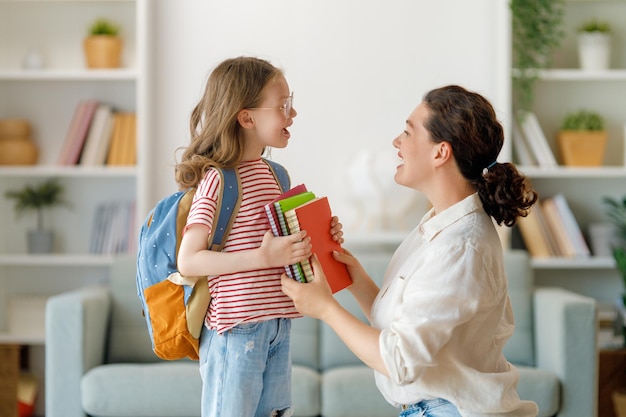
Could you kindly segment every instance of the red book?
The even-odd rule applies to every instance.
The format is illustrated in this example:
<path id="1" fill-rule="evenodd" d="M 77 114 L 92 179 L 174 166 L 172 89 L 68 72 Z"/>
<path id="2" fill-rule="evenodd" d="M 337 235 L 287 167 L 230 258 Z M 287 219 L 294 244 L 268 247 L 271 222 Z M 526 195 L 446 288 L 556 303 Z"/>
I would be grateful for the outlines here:
<path id="1" fill-rule="evenodd" d="M 68 138 L 70 141 L 67 153 L 62 155 L 63 159 L 59 164 L 66 165 L 76 165 L 79 161 L 80 157 L 93 117 L 98 106 L 98 102 L 94 100 L 89 100 L 83 102 L 76 129 L 71 131 L 74 135 L 70 137 L 68 133 Z M 74 126 L 74 119 L 72 123 L 72 129 Z"/>
<path id="2" fill-rule="evenodd" d="M 326 276 L 332 292 L 335 293 L 349 286 L 352 282 L 346 266 L 342 263 L 335 260 L 332 255 L 333 251 L 343 252 L 341 245 L 332 239 L 330 232 L 330 226 L 332 214 L 327 197 L 320 197 L 293 209 L 297 217 L 300 229 L 307 231 L 307 236 L 311 237 L 312 252 L 316 254 Z"/>

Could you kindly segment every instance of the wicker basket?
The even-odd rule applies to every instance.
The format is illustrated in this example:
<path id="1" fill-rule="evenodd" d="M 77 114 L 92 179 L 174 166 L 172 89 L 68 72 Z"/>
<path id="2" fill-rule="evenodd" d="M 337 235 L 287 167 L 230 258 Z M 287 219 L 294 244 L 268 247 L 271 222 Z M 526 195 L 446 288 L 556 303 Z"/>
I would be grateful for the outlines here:
<path id="1" fill-rule="evenodd" d="M 20 354 L 20 347 L 17 345 L 4 345 L 0 344 L 0 416 L 5 417 L 17 417 L 18 413 L 17 404 L 17 389 L 20 371 L 20 364 L 19 360 Z"/>
<path id="2" fill-rule="evenodd" d="M 557 136 L 557 140 L 563 164 L 569 166 L 601 166 L 603 162 L 607 140 L 607 131 L 560 131 Z"/>

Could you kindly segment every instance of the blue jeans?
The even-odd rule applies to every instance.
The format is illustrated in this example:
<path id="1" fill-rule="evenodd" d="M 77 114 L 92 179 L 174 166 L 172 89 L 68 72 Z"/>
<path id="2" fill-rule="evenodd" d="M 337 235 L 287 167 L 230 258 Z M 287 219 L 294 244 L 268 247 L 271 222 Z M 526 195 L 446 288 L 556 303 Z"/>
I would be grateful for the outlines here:
<path id="1" fill-rule="evenodd" d="M 200 340 L 199 367 L 202 383 L 201 416 L 206 417 L 288 417 L 292 415 L 291 392 L 290 319 L 276 319 L 267 321 L 241 324 L 219 335 L 216 331 L 203 328 Z"/>
<path id="2" fill-rule="evenodd" d="M 456 407 L 451 403 L 446 400 L 439 398 L 429 400 L 424 400 L 414 404 L 406 406 L 399 415 L 399 417 L 461 417 L 461 416 Z"/>

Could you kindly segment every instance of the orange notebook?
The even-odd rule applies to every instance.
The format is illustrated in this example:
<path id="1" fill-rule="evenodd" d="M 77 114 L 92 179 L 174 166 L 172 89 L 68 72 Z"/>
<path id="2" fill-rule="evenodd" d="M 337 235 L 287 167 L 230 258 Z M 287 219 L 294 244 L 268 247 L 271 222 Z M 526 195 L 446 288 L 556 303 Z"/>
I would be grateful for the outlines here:
<path id="1" fill-rule="evenodd" d="M 332 239 L 330 232 L 330 224 L 332 215 L 329 203 L 327 197 L 320 197 L 306 203 L 293 209 L 294 210 L 301 230 L 306 230 L 307 236 L 311 236 L 312 252 L 316 254 L 326 276 L 333 294 L 349 286 L 352 282 L 347 269 L 345 265 L 335 260 L 332 255 L 333 250 L 343 252 L 341 245 Z"/>

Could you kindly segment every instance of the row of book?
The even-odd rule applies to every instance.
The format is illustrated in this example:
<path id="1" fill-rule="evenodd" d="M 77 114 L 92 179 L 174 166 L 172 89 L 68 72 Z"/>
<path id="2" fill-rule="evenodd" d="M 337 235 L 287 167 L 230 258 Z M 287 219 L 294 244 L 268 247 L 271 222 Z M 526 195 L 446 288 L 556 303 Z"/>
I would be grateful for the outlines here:
<path id="1" fill-rule="evenodd" d="M 575 258 L 582 257 L 589 257 L 591 253 L 580 227 L 566 199 L 563 194 L 559 193 L 551 197 L 540 200 L 532 207 L 527 217 L 518 219 L 518 226 L 527 249 L 532 257 L 540 258 L 553 257 Z"/>
<path id="2" fill-rule="evenodd" d="M 330 287 L 333 293 L 349 286 L 352 282 L 345 265 L 335 260 L 332 255 L 332 251 L 342 251 L 341 245 L 332 239 L 330 228 L 332 214 L 327 197 L 318 197 L 312 192 L 308 191 L 304 184 L 300 184 L 283 194 L 264 206 L 274 236 L 286 236 L 305 230 L 311 239 L 312 251 L 317 257 L 327 278 Z M 313 278 L 313 271 L 310 260 L 309 259 L 285 267 L 287 275 L 293 279 L 302 282 L 310 282 Z"/>
<path id="3" fill-rule="evenodd" d="M 546 168 L 555 167 L 559 165 L 551 149 L 547 139 L 540 125 L 536 116 L 533 112 L 528 112 L 518 124 L 517 120 L 513 125 L 513 149 L 517 159 L 521 165 L 530 166 L 538 166 Z"/>
<path id="4" fill-rule="evenodd" d="M 87 99 L 78 101 L 69 126 L 57 161 L 59 165 L 81 165 L 90 166 L 113 165 L 136 165 L 136 114 L 132 112 L 125 112 L 115 111 L 110 105 L 94 100 Z"/>
<path id="5" fill-rule="evenodd" d="M 95 254 L 113 254 L 134 253 L 136 250 L 136 241 L 134 221 L 134 217 L 135 206 L 134 202 L 108 202 L 99 204 L 95 209 L 90 246 L 90 253 Z"/>

